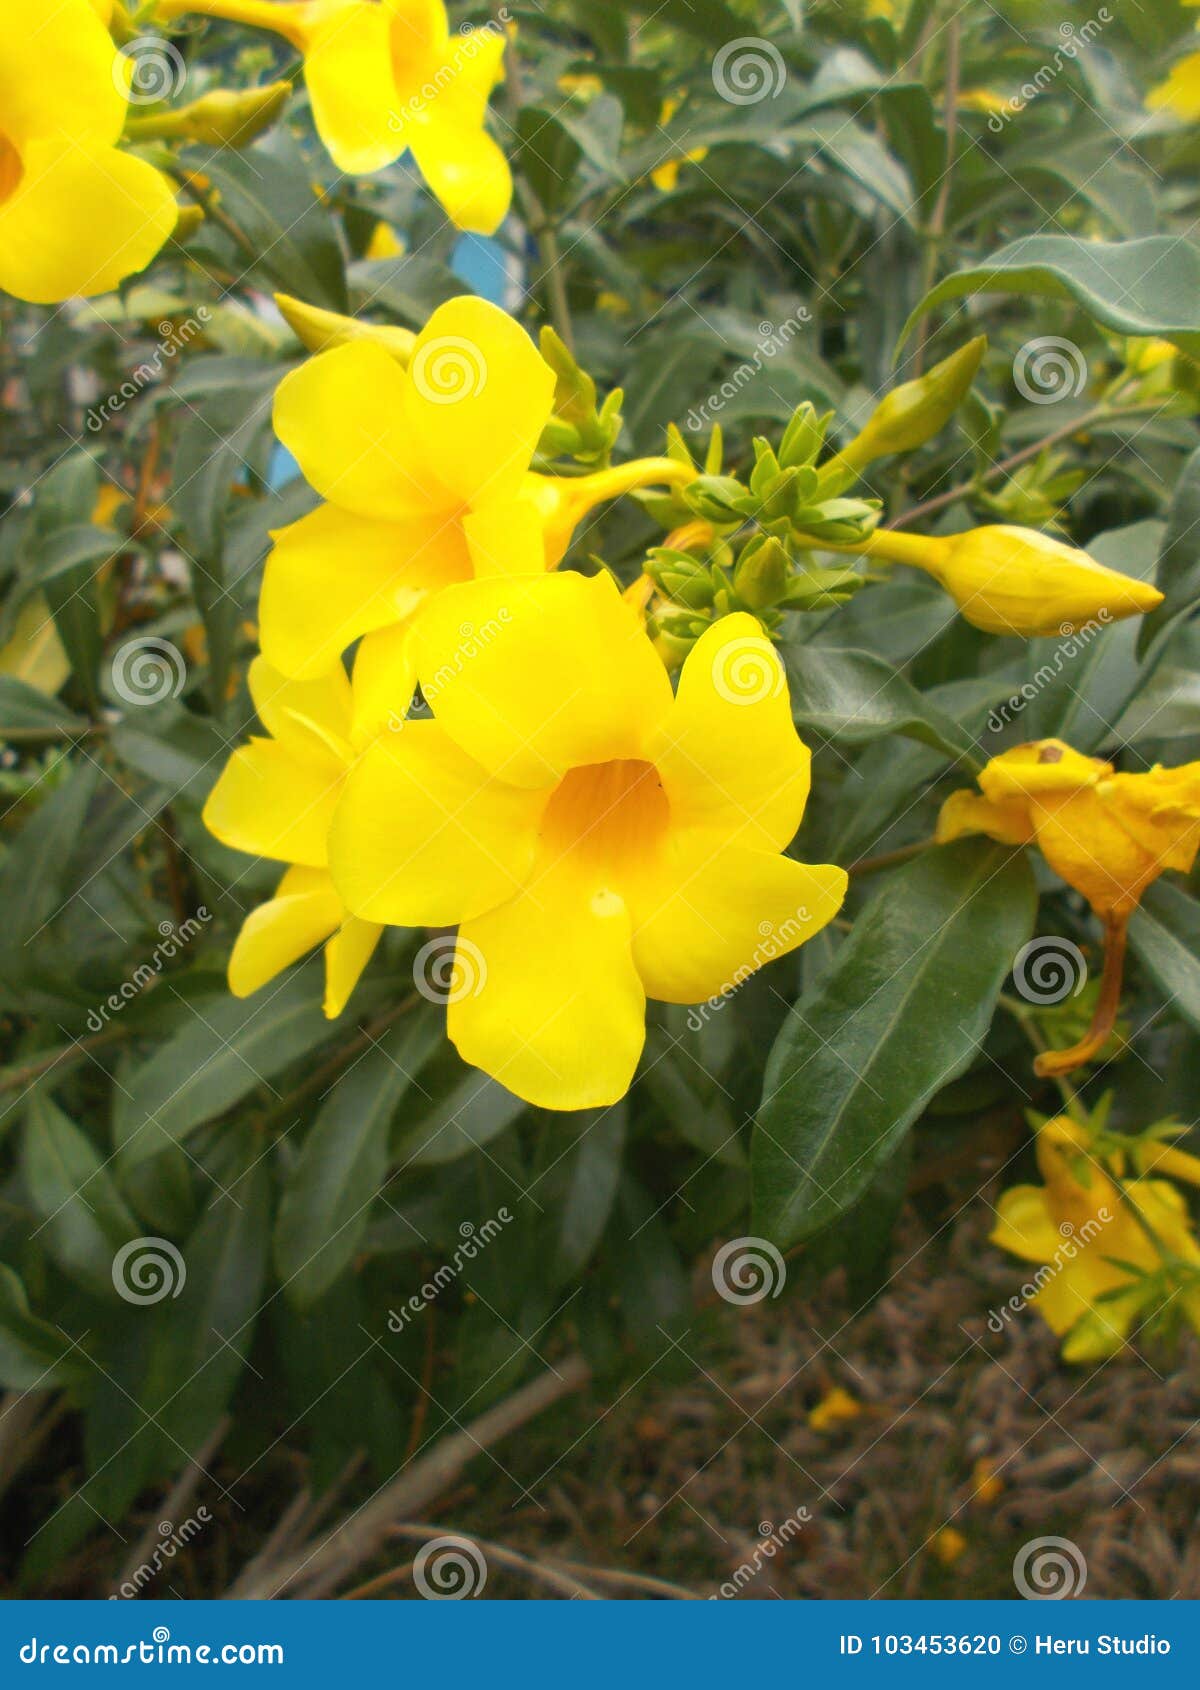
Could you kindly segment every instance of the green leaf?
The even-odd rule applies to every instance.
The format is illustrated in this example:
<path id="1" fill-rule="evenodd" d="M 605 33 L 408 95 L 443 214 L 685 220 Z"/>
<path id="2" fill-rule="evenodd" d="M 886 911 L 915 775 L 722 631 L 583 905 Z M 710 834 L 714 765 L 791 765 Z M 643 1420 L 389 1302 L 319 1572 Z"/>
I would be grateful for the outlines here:
<path id="1" fill-rule="evenodd" d="M 953 718 L 938 709 L 884 659 L 869 652 L 809 644 L 785 650 L 794 719 L 798 727 L 843 744 L 864 744 L 888 734 L 900 734 L 941 751 L 952 759 L 977 769 L 974 741 Z"/>
<path id="2" fill-rule="evenodd" d="M 959 270 L 931 289 L 911 313 L 899 338 L 901 347 L 923 314 L 949 300 L 980 292 L 995 292 L 1074 301 L 1105 327 L 1124 335 L 1161 337 L 1171 341 L 1193 357 L 1200 356 L 1200 250 L 1176 236 L 1157 235 L 1124 242 L 1100 242 L 1060 235 L 1031 235 L 1015 241 L 993 254 L 986 264 Z"/>
<path id="3" fill-rule="evenodd" d="M 0 674 L 0 739 L 18 740 L 62 737 L 67 738 L 86 730 L 87 724 L 83 718 L 68 710 L 54 698 L 14 676 Z"/>
<path id="4" fill-rule="evenodd" d="M 1199 447 L 1183 465 L 1167 514 L 1167 523 L 1160 552 L 1156 584 L 1165 595 L 1164 602 L 1142 620 L 1137 655 L 1144 656 L 1152 646 L 1160 647 L 1176 626 L 1193 613 L 1200 601 L 1200 451 Z"/>
<path id="5" fill-rule="evenodd" d="M 382 1186 L 387 1171 L 390 1128 L 398 1104 L 442 1042 L 444 1026 L 441 1012 L 423 1004 L 406 1023 L 394 1029 L 334 1086 L 321 1108 L 284 1190 L 275 1235 L 275 1262 L 290 1298 L 299 1308 L 309 1307 L 333 1282 L 357 1251 L 367 1226 L 369 1208 Z"/>
<path id="6" fill-rule="evenodd" d="M 1129 946 L 1163 995 L 1169 1008 L 1200 1031 L 1200 904 L 1176 884 L 1160 879 L 1147 890 L 1129 925 Z"/>
<path id="7" fill-rule="evenodd" d="M 115 1252 L 138 1233 L 138 1224 L 116 1187 L 111 1173 L 92 1143 L 48 1096 L 38 1089 L 29 1101 L 23 1157 L 23 1168 L 35 1209 L 42 1219 L 51 1250 L 65 1270 L 102 1295 L 113 1296 L 112 1267 Z"/>
<path id="8" fill-rule="evenodd" d="M 545 1264 L 546 1279 L 556 1287 L 576 1281 L 592 1256 L 607 1225 L 619 1185 L 628 1120 L 627 1105 L 623 1102 L 609 1108 L 590 1110 L 570 1118 L 572 1125 L 578 1122 L 577 1136 L 569 1148 L 561 1143 L 564 1122 L 560 1116 L 551 1118 L 555 1161 L 547 1174 L 532 1181 L 531 1194 L 550 1213 L 553 1237 Z"/>
<path id="9" fill-rule="evenodd" d="M 96 764 L 84 763 L 38 807 L 0 863 L 0 908 L 5 912 L 0 928 L 0 1006 L 27 1012 L 32 1006 L 22 996 L 31 984 L 40 980 L 44 960 L 31 940 L 46 946 L 41 930 L 57 914 L 68 895 L 65 885 L 68 849 L 83 834 L 86 815 L 102 773 Z"/>
<path id="10" fill-rule="evenodd" d="M 71 1361 L 72 1345 L 62 1332 L 31 1314 L 24 1286 L 16 1272 L 0 1263 L 0 1384 L 6 1389 L 23 1391 L 48 1390 L 68 1382 L 78 1370 L 78 1360 Z"/>
<path id="11" fill-rule="evenodd" d="M 440 1165 L 453 1161 L 487 1143 L 509 1127 L 526 1109 L 525 1103 L 496 1082 L 476 1071 L 470 1071 L 450 1092 L 404 1139 L 399 1150 L 400 1167 Z"/>
<path id="12" fill-rule="evenodd" d="M 242 1001 L 228 996 L 194 1009 L 194 1018 L 127 1079 L 116 1103 L 115 1138 L 124 1164 L 129 1167 L 154 1154 L 166 1140 L 179 1142 L 203 1123 L 213 1119 L 331 1037 L 334 1027 L 321 1013 L 320 962 L 315 961 L 291 974 L 281 985 Z"/>
<path id="13" fill-rule="evenodd" d="M 312 304 L 345 314 L 348 308 L 344 263 L 333 218 L 313 191 L 312 170 L 291 135 L 279 129 L 264 141 L 243 150 L 223 148 L 199 159 L 193 167 L 210 180 L 219 197 L 221 212 L 240 230 L 245 242 L 237 246 L 237 260 L 252 275 Z"/>
<path id="14" fill-rule="evenodd" d="M 883 881 L 829 968 L 789 1015 L 768 1060 L 752 1146 L 754 1230 L 784 1249 L 821 1231 L 854 1204 L 937 1091 L 968 1069 L 989 1026 L 998 995 L 1015 956 L 1032 931 L 1036 900 L 1031 869 L 1024 858 L 977 840 L 948 848 L 935 848 Z"/>

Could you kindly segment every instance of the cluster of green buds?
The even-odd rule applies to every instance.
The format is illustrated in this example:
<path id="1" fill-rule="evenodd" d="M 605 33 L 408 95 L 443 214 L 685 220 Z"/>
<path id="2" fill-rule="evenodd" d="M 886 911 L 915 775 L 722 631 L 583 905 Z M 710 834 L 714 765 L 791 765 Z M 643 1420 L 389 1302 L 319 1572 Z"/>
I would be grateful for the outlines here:
<path id="1" fill-rule="evenodd" d="M 542 434 L 538 449 L 538 456 L 549 461 L 565 455 L 589 466 L 606 467 L 622 429 L 623 390 L 614 388 L 597 407 L 597 389 L 593 379 L 579 364 L 567 345 L 553 328 L 547 325 L 541 329 L 538 349 L 557 377 L 553 413 Z"/>
<path id="2" fill-rule="evenodd" d="M 862 430 L 844 447 L 824 457 L 833 412 L 821 414 L 807 400 L 795 410 L 777 447 L 761 436 L 753 441 L 754 464 L 745 479 L 723 472 L 721 432 L 715 428 L 704 465 L 692 480 L 665 495 L 641 495 L 646 512 L 669 531 L 666 543 L 650 551 L 645 571 L 659 593 L 647 612 L 647 625 L 669 663 L 680 662 L 711 620 L 737 610 L 750 611 L 773 633 L 782 628 L 786 613 L 827 611 L 843 603 L 867 581 L 862 566 L 822 567 L 813 554 L 825 550 L 867 555 L 880 518 L 880 501 L 849 492 L 869 464 L 881 457 L 915 449 L 938 434 L 966 398 L 986 345 L 980 336 L 920 377 L 895 388 L 878 404 Z M 678 431 L 669 430 L 668 456 L 696 467 Z"/>

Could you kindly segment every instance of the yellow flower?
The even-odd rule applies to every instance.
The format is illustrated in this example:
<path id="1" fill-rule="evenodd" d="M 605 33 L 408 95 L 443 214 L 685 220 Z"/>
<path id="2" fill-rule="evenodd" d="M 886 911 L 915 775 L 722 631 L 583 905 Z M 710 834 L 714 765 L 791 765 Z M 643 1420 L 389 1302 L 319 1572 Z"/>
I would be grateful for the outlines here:
<path id="1" fill-rule="evenodd" d="M 1077 1123 L 1063 1117 L 1048 1122 L 1037 1134 L 1036 1155 L 1045 1185 L 1014 1187 L 1001 1196 L 992 1241 L 1021 1258 L 1042 1265 L 1030 1303 L 1058 1336 L 1065 1336 L 1062 1352 L 1067 1361 L 1100 1361 L 1120 1349 L 1139 1314 L 1147 1312 L 1142 1275 L 1158 1273 L 1165 1264 L 1155 1239 L 1179 1262 L 1200 1267 L 1200 1253 L 1183 1198 L 1168 1181 L 1141 1178 L 1130 1181 L 1122 1191 L 1099 1163 L 1087 1153 L 1088 1133 Z M 1200 1330 L 1200 1290 L 1181 1290 L 1180 1305 L 1191 1323 Z"/>
<path id="2" fill-rule="evenodd" d="M 968 1541 L 965 1535 L 952 1526 L 947 1525 L 939 1529 L 931 1540 L 930 1546 L 935 1557 L 944 1567 L 950 1568 L 957 1563 L 968 1548 Z"/>
<path id="3" fill-rule="evenodd" d="M 809 785 L 809 754 L 794 731 L 781 661 L 754 619 L 732 616 L 708 629 L 688 658 L 674 698 L 665 671 L 611 579 L 567 573 L 519 579 L 497 577 L 450 588 L 429 603 L 412 634 L 416 671 L 435 715 L 375 739 L 350 774 L 331 830 L 330 869 L 348 908 L 366 921 L 413 926 L 458 926 L 456 986 L 449 999 L 448 1032 L 463 1058 L 536 1105 L 563 1110 L 610 1105 L 627 1091 L 644 1043 L 646 998 L 689 1004 L 724 993 L 763 962 L 795 948 L 822 927 L 841 906 L 847 875 L 836 866 L 807 866 L 781 855 L 801 820 Z M 402 677 L 394 705 L 405 708 L 408 677 Z"/>
<path id="4" fill-rule="evenodd" d="M 117 148 L 127 112 L 128 71 L 90 0 L 59 0 L 34 14 L 18 0 L 0 0 L 0 289 L 32 303 L 45 304 L 108 292 L 149 263 L 175 228 L 177 212 L 170 187 L 161 172 Z"/>
<path id="5" fill-rule="evenodd" d="M 685 162 L 700 163 L 708 156 L 708 146 L 701 146 L 686 151 L 665 161 L 650 172 L 650 180 L 661 192 L 673 192 L 677 186 L 681 167 Z M 670 97 L 663 101 L 659 117 L 660 127 L 669 123 L 680 106 L 678 98 Z"/>
<path id="6" fill-rule="evenodd" d="M 1154 610 L 1164 598 L 1157 588 L 1101 565 L 1083 551 L 1026 528 L 997 524 L 946 537 L 912 535 L 889 530 L 876 531 L 865 548 L 866 555 L 926 570 L 954 598 L 966 620 L 986 632 L 1029 637 L 1070 633 L 1089 623 L 1116 620 Z"/>
<path id="7" fill-rule="evenodd" d="M 991 760 L 978 777 L 983 796 L 967 791 L 954 792 L 941 808 L 935 836 L 939 844 L 979 832 L 1008 845 L 1036 844 L 1053 871 L 1084 896 L 1105 925 L 1105 961 L 1101 988 L 1090 1029 L 1074 1047 L 1041 1053 L 1033 1064 L 1038 1075 L 1063 1075 L 1098 1055 L 1114 1028 L 1119 1007 L 1128 921 L 1146 888 L 1168 868 L 1190 873 L 1200 842 L 1200 761 L 1168 770 L 1158 766 L 1144 774 L 1118 774 L 1106 761 L 1081 755 L 1060 740 L 1046 740 L 1020 746 Z"/>
<path id="8" fill-rule="evenodd" d="M 990 761 L 978 777 L 983 797 L 964 791 L 953 794 L 943 806 L 935 837 L 944 843 L 970 833 L 982 833 L 1008 844 L 1036 843 L 1055 873 L 1083 895 L 1099 916 L 1129 917 L 1144 891 L 1166 868 L 1189 872 L 1200 844 L 1200 762 L 1169 769 L 1157 767 L 1144 774 L 1116 774 L 1109 762 L 1081 755 L 1059 740 L 1048 740 L 1019 746 Z"/>
<path id="9" fill-rule="evenodd" d="M 1165 109 L 1188 122 L 1200 119 L 1200 52 L 1192 52 L 1173 67 L 1166 80 L 1151 91 L 1146 102 L 1149 109 Z"/>
<path id="10" fill-rule="evenodd" d="M 504 34 L 493 25 L 451 33 L 443 0 L 182 0 L 162 0 L 158 15 L 166 20 L 190 12 L 245 23 L 281 34 L 304 55 L 305 78 L 317 131 L 338 168 L 352 175 L 378 172 L 410 149 L 423 177 L 449 216 L 461 228 L 491 235 L 506 215 L 512 197 L 512 179 L 505 156 L 484 128 L 489 95 L 503 76 Z"/>
<path id="11" fill-rule="evenodd" d="M 835 1386 L 808 1412 L 808 1424 L 813 1430 L 824 1431 L 838 1424 L 858 1418 L 864 1412 L 861 1403 L 840 1386 Z"/>
<path id="12" fill-rule="evenodd" d="M 377 220 L 373 231 L 364 253 L 364 258 L 371 261 L 384 260 L 402 257 L 406 249 L 403 241 L 399 239 L 391 226 L 385 220 Z"/>
<path id="13" fill-rule="evenodd" d="M 273 897 L 246 917 L 229 962 L 229 988 L 236 997 L 249 996 L 316 945 L 324 943 L 326 980 L 324 1011 L 331 1019 L 340 1014 L 377 944 L 382 927 L 350 917 L 335 889 L 327 867 L 329 827 L 350 763 L 365 733 L 355 731 L 350 684 L 340 664 L 315 681 L 289 681 L 260 657 L 251 664 L 248 680 L 258 716 L 268 733 L 235 751 L 204 806 L 204 821 L 216 838 L 236 849 L 290 864 Z M 369 711 L 379 677 L 368 658 L 355 666 L 359 711 Z M 372 729 L 379 723 L 363 714 Z"/>
<path id="14" fill-rule="evenodd" d="M 598 502 L 652 480 L 688 477 L 692 472 L 668 460 L 643 460 L 573 480 L 531 474 L 528 466 L 553 407 L 555 375 L 521 327 L 498 307 L 464 296 L 439 307 L 413 345 L 407 368 L 373 338 L 340 345 L 309 360 L 280 383 L 275 402 L 275 429 L 326 504 L 273 536 L 275 544 L 265 572 L 260 611 L 264 655 L 285 674 L 310 677 L 324 673 L 353 640 L 406 626 L 429 594 L 478 574 L 528 574 L 557 565 L 580 518 Z"/>

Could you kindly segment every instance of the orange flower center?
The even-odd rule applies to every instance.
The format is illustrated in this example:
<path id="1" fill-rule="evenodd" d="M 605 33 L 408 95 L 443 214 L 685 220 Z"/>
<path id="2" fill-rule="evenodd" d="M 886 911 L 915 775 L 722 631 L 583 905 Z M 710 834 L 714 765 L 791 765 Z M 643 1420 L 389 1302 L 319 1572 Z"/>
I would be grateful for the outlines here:
<path id="1" fill-rule="evenodd" d="M 544 846 L 555 856 L 569 852 L 590 862 L 609 864 L 642 861 L 663 841 L 669 821 L 669 804 L 656 768 L 647 761 L 629 759 L 575 767 L 562 779 L 547 805 L 541 829 Z"/>
<path id="2" fill-rule="evenodd" d="M 1 130 L 0 133 L 0 203 L 6 201 L 16 190 L 21 180 L 23 169 L 20 157 L 16 149 Z"/>

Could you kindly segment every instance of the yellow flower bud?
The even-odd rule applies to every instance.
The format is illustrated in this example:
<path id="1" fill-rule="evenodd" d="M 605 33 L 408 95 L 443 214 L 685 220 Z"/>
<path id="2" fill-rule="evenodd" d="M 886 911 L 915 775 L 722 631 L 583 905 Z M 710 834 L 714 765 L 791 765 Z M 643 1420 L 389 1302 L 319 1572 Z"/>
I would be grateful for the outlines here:
<path id="1" fill-rule="evenodd" d="M 414 332 L 396 326 L 375 324 L 316 307 L 282 293 L 277 293 L 274 300 L 286 321 L 303 345 L 314 354 L 361 340 L 374 341 L 380 345 L 403 366 L 407 367 L 416 339 Z"/>
<path id="2" fill-rule="evenodd" d="M 997 524 L 946 537 L 917 536 L 883 530 L 873 535 L 866 549 L 868 555 L 926 570 L 952 595 L 966 620 L 986 632 L 1029 637 L 1072 633 L 1088 623 L 1113 621 L 1154 610 L 1164 597 L 1153 585 L 1120 574 L 1092 559 L 1087 553 L 1030 529 Z"/>
<path id="3" fill-rule="evenodd" d="M 126 135 L 130 140 L 180 139 L 210 146 L 244 146 L 272 125 L 286 105 L 292 91 L 290 82 L 279 81 L 267 85 L 242 90 L 214 89 L 179 109 L 129 117 L 126 124 Z"/>

